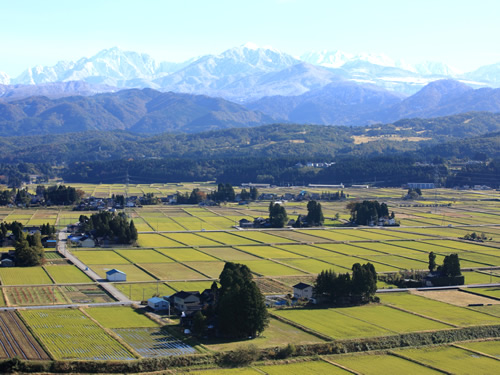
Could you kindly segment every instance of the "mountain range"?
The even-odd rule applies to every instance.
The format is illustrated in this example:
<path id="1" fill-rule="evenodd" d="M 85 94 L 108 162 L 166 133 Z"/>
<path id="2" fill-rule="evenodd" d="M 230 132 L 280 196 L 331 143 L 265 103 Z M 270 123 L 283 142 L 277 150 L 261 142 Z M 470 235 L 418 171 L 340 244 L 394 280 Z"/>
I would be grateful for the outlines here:
<path id="1" fill-rule="evenodd" d="M 223 99 L 200 95 L 163 92 L 151 89 L 128 89 L 89 96 L 70 96 L 54 99 L 42 95 L 8 101 L 0 101 L 0 133 L 5 136 L 66 133 L 92 131 L 126 130 L 134 133 L 155 134 L 166 132 L 191 133 L 236 127 L 247 127 L 275 123 L 287 123 L 329 125 L 347 125 L 354 126 L 393 122 L 405 118 L 426 118 L 451 115 L 472 111 L 500 112 L 500 89 L 486 88 L 474 89 L 456 80 L 440 80 L 432 82 L 413 95 L 408 97 L 373 85 L 356 83 L 350 80 L 340 79 L 296 96 L 275 96 L 265 97 L 244 105 Z M 87 91 L 84 84 L 66 83 Z"/>
<path id="2" fill-rule="evenodd" d="M 405 96 L 412 95 L 429 83 L 439 79 L 455 79 L 475 88 L 500 86 L 500 63 L 484 66 L 472 72 L 462 73 L 442 62 L 425 62 L 413 66 L 402 61 L 395 61 L 385 55 L 365 54 L 352 54 L 336 51 L 307 52 L 298 58 L 270 47 L 262 48 L 250 43 L 226 50 L 220 54 L 197 57 L 180 63 L 155 61 L 150 55 L 122 50 L 116 47 L 104 50 L 89 58 L 85 57 L 75 61 L 62 61 L 53 66 L 37 66 L 28 69 L 14 79 L 0 72 L 0 98 L 10 100 L 22 97 L 31 93 L 37 94 L 35 88 L 31 91 L 25 87 L 51 84 L 38 93 L 51 97 L 59 97 L 71 94 L 66 83 L 73 81 L 84 82 L 89 85 L 84 91 L 75 90 L 73 94 L 91 95 L 96 92 L 107 92 L 127 88 L 150 88 L 164 92 L 169 91 L 218 97 L 241 103 L 253 102 L 267 96 L 297 96 L 341 80 L 378 86 Z M 60 91 L 57 84 L 61 84 Z"/>

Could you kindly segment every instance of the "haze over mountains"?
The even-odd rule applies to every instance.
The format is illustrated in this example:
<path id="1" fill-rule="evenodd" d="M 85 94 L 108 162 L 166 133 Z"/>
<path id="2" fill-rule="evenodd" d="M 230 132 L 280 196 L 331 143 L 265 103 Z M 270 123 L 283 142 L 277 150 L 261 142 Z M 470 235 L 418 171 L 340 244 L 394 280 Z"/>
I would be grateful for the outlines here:
<path id="1" fill-rule="evenodd" d="M 0 129 L 4 135 L 65 133 L 92 130 L 127 130 L 138 133 L 184 132 L 188 133 L 233 127 L 245 127 L 280 122 L 290 122 L 303 124 L 347 125 L 351 126 L 393 122 L 403 118 L 419 117 L 426 118 L 475 111 L 500 112 L 500 81 L 500 63 L 482 67 L 473 72 L 463 74 L 442 63 L 424 63 L 413 66 L 382 55 L 364 54 L 354 55 L 337 51 L 309 52 L 297 58 L 272 48 L 261 48 L 248 43 L 216 55 L 207 55 L 180 63 L 157 62 L 148 55 L 113 48 L 102 51 L 90 58 L 83 58 L 75 62 L 59 62 L 54 67 L 32 67 L 13 79 L 0 72 L 0 113 Z"/>

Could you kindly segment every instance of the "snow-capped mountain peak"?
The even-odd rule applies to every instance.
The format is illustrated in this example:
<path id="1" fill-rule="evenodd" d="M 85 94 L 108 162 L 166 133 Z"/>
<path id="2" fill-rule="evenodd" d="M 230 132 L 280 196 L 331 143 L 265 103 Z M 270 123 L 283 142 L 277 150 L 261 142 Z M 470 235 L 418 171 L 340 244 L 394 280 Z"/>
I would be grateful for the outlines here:
<path id="1" fill-rule="evenodd" d="M 6 85 L 10 84 L 10 76 L 5 73 L 0 71 L 0 84 Z"/>

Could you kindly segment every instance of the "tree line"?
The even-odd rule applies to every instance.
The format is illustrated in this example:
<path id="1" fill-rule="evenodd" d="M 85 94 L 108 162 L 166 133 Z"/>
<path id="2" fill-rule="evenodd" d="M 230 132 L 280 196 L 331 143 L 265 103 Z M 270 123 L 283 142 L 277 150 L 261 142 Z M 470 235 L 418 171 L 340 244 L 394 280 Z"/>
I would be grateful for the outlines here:
<path id="1" fill-rule="evenodd" d="M 82 231 L 91 235 L 95 238 L 104 237 L 108 238 L 119 244 L 131 244 L 137 241 L 138 237 L 138 233 L 133 220 L 129 221 L 124 213 L 114 214 L 107 211 L 103 211 L 98 213 L 92 214 L 89 218 L 85 215 L 80 215 L 79 220 L 79 224 Z"/>

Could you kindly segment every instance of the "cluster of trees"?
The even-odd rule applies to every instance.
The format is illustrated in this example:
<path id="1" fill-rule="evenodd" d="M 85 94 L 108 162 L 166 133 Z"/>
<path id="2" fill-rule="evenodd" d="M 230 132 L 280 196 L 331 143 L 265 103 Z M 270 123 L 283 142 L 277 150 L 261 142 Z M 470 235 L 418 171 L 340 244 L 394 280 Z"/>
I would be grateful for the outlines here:
<path id="1" fill-rule="evenodd" d="M 417 199 L 421 197 L 422 195 L 421 189 L 419 188 L 409 188 L 405 197 L 403 198 L 406 199 Z"/>
<path id="2" fill-rule="evenodd" d="M 305 216 L 299 215 L 293 226 L 297 228 L 318 226 L 322 226 L 324 222 L 324 216 L 322 210 L 321 204 L 313 200 L 310 200 L 307 205 L 308 214 Z"/>
<path id="3" fill-rule="evenodd" d="M 16 221 L 10 223 L 4 222 L 0 223 L 0 240 L 6 239 L 8 231 L 11 231 L 13 235 L 16 240 L 20 238 L 20 237 L 23 232 L 23 228 L 24 228 L 23 224 Z"/>
<path id="4" fill-rule="evenodd" d="M 374 300 L 375 293 L 377 289 L 377 276 L 375 268 L 371 263 L 362 264 L 356 263 L 352 267 L 352 276 L 348 273 L 342 274 L 338 274 L 331 270 L 324 270 L 318 275 L 314 285 L 314 294 L 317 298 L 325 300 L 330 303 L 337 305 L 354 304 L 366 303 Z"/>
<path id="5" fill-rule="evenodd" d="M 346 208 L 350 211 L 351 215 L 351 221 L 359 225 L 368 225 L 372 222 L 377 224 L 378 218 L 389 217 L 389 212 L 387 204 L 385 203 L 380 204 L 378 201 L 368 201 L 366 200 L 362 202 L 352 202 L 348 203 Z M 391 218 L 394 218 L 394 212 L 391 213 Z"/>
<path id="6" fill-rule="evenodd" d="M 264 298 L 260 290 L 253 280 L 250 270 L 246 265 L 228 262 L 220 275 L 220 288 L 216 308 L 217 320 L 219 323 L 218 328 L 224 336 L 237 338 L 254 337 L 264 331 L 269 321 L 269 317 L 266 308 Z"/>
<path id="7" fill-rule="evenodd" d="M 105 211 L 93 214 L 89 217 L 80 214 L 79 221 L 81 229 L 86 233 L 92 234 L 95 237 L 107 237 L 115 241 L 120 244 L 131 244 L 138 240 L 138 234 L 135 226 L 133 220 L 129 221 L 124 213 L 115 214 Z"/>
<path id="8" fill-rule="evenodd" d="M 428 267 L 430 272 L 438 271 L 442 276 L 447 277 L 455 277 L 461 275 L 461 269 L 460 262 L 458 254 L 452 254 L 446 255 L 441 266 L 438 266 L 435 261 L 436 257 L 435 253 L 430 251 L 429 256 L 429 262 Z"/>
<path id="9" fill-rule="evenodd" d="M 40 195 L 44 197 L 45 201 L 54 205 L 72 205 L 79 202 L 83 196 L 84 192 L 70 186 L 60 185 L 49 186 L 48 188 L 40 184 L 37 188 L 37 195 Z"/>
<path id="10" fill-rule="evenodd" d="M 39 233 L 35 233 L 34 235 L 25 235 L 24 232 L 21 232 L 15 244 L 16 266 L 26 267 L 37 266 L 43 264 L 45 257 L 45 252 L 41 242 L 41 237 Z"/>
<path id="11" fill-rule="evenodd" d="M 462 239 L 471 241 L 482 242 L 488 240 L 488 238 L 484 232 L 480 233 L 473 232 L 471 233 L 466 233 L 462 238 Z M 490 239 L 491 241 L 492 239 L 490 236 L 489 240 Z"/>
<path id="12" fill-rule="evenodd" d="M 269 218 L 270 226 L 273 228 L 283 228 L 288 222 L 288 218 L 287 213 L 285 208 L 282 204 L 276 203 L 271 202 L 269 206 Z"/>
<path id="13" fill-rule="evenodd" d="M 236 193 L 232 185 L 228 183 L 219 183 L 216 190 L 208 194 L 197 188 L 193 189 L 190 194 L 177 192 L 176 196 L 178 204 L 197 204 L 208 199 L 218 203 L 223 202 L 234 202 L 236 198 Z M 254 187 L 250 187 L 249 191 L 242 189 L 240 195 L 241 200 L 248 201 L 250 200 L 255 201 L 258 197 L 258 190 Z"/>
<path id="14" fill-rule="evenodd" d="M 322 192 L 321 195 L 321 200 L 332 201 L 343 200 L 349 197 L 348 193 L 347 195 L 346 195 L 343 190 L 341 191 L 337 191 L 336 193 L 326 192 Z"/>

